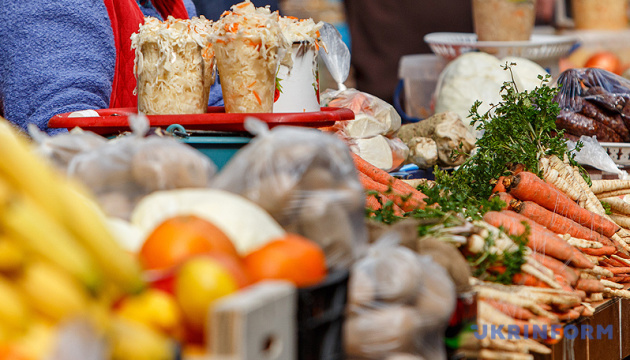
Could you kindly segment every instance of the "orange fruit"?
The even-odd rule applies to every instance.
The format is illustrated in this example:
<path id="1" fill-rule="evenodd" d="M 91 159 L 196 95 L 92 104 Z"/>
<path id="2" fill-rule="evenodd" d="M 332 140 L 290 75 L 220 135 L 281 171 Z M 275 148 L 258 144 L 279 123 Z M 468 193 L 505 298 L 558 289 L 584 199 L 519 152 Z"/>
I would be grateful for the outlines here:
<path id="1" fill-rule="evenodd" d="M 238 258 L 239 254 L 228 236 L 211 222 L 193 215 L 182 215 L 167 219 L 155 228 L 145 241 L 139 253 L 139 259 L 145 270 L 163 270 L 174 266 L 194 255 L 212 252 L 220 252 Z"/>
<path id="2" fill-rule="evenodd" d="M 622 65 L 620 60 L 618 56 L 611 52 L 607 51 L 601 51 L 596 53 L 595 53 L 590 57 L 587 60 L 584 65 L 584 67 L 591 68 L 597 68 L 606 70 L 613 73 L 619 74 L 621 73 Z"/>
<path id="3" fill-rule="evenodd" d="M 0 345 L 0 360 L 29 360 L 29 357 L 28 357 L 23 354 L 15 347 L 8 345 Z"/>
<path id="4" fill-rule="evenodd" d="M 310 240 L 297 234 L 287 233 L 284 237 L 273 240 L 262 247 L 250 253 L 244 257 L 244 263 L 251 280 L 255 282 L 266 279 L 289 280 L 299 287 L 305 287 L 317 284 L 325 278 L 327 272 L 325 255 L 320 247 Z"/>

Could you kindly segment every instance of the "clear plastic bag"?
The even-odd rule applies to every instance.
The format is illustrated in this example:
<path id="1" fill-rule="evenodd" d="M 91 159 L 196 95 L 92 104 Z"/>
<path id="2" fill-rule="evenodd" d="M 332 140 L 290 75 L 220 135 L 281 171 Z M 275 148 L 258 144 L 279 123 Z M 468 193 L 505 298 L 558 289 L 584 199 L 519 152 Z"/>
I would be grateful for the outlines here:
<path id="1" fill-rule="evenodd" d="M 596 136 L 599 142 L 630 142 L 630 86 L 630 80 L 602 69 L 590 68 L 584 69 L 569 69 L 562 73 L 557 80 L 557 85 L 560 89 L 555 99 L 561 108 L 557 121 L 558 128 L 564 129 L 570 138 L 584 136 Z"/>
<path id="2" fill-rule="evenodd" d="M 443 335 L 456 304 L 456 293 L 455 286 L 446 270 L 432 260 L 430 256 L 420 255 L 408 248 L 398 245 L 400 237 L 399 233 L 385 233 L 369 250 L 367 256 L 359 261 L 352 267 L 349 285 L 349 306 L 344 338 L 346 353 L 353 359 L 387 359 L 394 354 L 401 353 L 421 356 L 422 358 L 439 360 L 446 359 Z"/>
<path id="3" fill-rule="evenodd" d="M 376 167 L 389 172 L 397 169 L 401 167 L 409 155 L 409 148 L 400 138 L 390 138 L 380 135 L 369 138 L 351 139 L 346 140 L 353 152 Z"/>
<path id="4" fill-rule="evenodd" d="M 619 175 L 619 179 L 628 179 L 628 173 L 624 170 L 619 169 L 618 165 L 614 163 L 614 162 L 603 147 L 598 143 L 595 137 L 581 136 L 579 140 L 583 145 L 579 152 L 576 152 L 575 156 L 575 160 L 582 165 L 589 165 L 597 169 Z M 567 147 L 569 151 L 574 151 L 577 143 L 569 140 L 567 143 Z"/>
<path id="5" fill-rule="evenodd" d="M 323 27 L 320 30 L 320 37 L 324 45 L 321 49 L 319 53 L 333 79 L 337 84 L 340 90 L 346 90 L 344 83 L 349 75 L 351 55 L 347 46 L 343 41 L 341 34 L 334 26 L 329 23 L 324 23 Z"/>
<path id="6" fill-rule="evenodd" d="M 40 152 L 47 153 L 49 157 L 60 157 L 56 154 L 70 154 L 58 162 L 69 176 L 77 178 L 90 189 L 107 215 L 128 220 L 132 210 L 139 199 L 153 191 L 195 187 L 208 187 L 212 176 L 216 173 L 217 169 L 210 159 L 189 146 L 178 141 L 171 137 L 161 136 L 145 136 L 149 129 L 148 120 L 143 115 L 130 118 L 132 132 L 111 140 L 95 141 L 93 133 L 79 132 L 62 135 L 60 141 L 54 137 L 40 143 Z M 46 151 L 50 143 L 78 144 L 71 151 Z M 93 143 L 97 144 L 94 146 L 86 146 Z"/>
<path id="7" fill-rule="evenodd" d="M 268 212 L 285 230 L 300 234 L 318 243 L 323 249 L 326 255 L 328 266 L 332 268 L 347 268 L 362 251 L 368 240 L 364 217 L 365 196 L 347 146 L 335 136 L 312 129 L 293 127 L 277 127 L 269 131 L 266 124 L 250 117 L 245 123 L 246 128 L 256 136 L 249 144 L 239 151 L 213 180 L 212 187 L 236 193 L 256 203 Z"/>
<path id="8" fill-rule="evenodd" d="M 324 106 L 348 108 L 355 113 L 355 120 L 343 122 L 341 129 L 349 138 L 360 138 L 371 137 L 377 135 L 382 135 L 391 136 L 401 127 L 401 118 L 398 114 L 393 106 L 382 100 L 372 95 L 351 88 L 340 91 L 328 89 L 321 96 L 320 103 Z"/>
<path id="9" fill-rule="evenodd" d="M 50 136 L 43 132 L 34 124 L 29 124 L 29 134 L 33 140 L 37 143 L 36 151 L 38 154 L 51 160 L 54 165 L 60 168 L 65 169 L 74 156 L 81 153 L 92 150 L 105 144 L 108 140 L 92 132 L 86 132 L 79 128 L 76 128 L 67 133 L 63 133 L 55 136 Z"/>

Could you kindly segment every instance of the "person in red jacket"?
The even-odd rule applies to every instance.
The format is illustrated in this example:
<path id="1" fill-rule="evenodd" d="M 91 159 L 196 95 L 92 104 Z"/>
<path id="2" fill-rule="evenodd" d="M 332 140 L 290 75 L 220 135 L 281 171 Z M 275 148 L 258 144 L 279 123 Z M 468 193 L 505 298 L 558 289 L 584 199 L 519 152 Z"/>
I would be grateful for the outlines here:
<path id="1" fill-rule="evenodd" d="M 152 16 L 163 19 L 171 15 L 177 18 L 189 18 L 196 15 L 195 5 L 190 0 L 3 0 L 0 3 L 0 94 L 0 113 L 24 131 L 31 122 L 51 135 L 66 130 L 47 128 L 48 120 L 57 114 L 81 110 L 126 107 L 137 107 L 137 99 L 133 92 L 137 82 L 133 74 L 134 53 L 131 47 L 130 35 L 137 31 L 145 16 Z M 216 84 L 211 91 L 210 105 L 222 105 L 220 85 Z"/>

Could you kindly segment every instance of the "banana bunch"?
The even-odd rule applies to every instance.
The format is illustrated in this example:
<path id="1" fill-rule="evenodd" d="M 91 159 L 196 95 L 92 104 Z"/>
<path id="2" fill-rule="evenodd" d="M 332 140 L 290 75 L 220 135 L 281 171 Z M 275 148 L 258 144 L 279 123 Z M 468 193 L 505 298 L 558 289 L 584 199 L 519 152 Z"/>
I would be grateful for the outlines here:
<path id="1" fill-rule="evenodd" d="M 131 339 L 138 339 L 138 345 L 149 348 L 147 354 L 155 354 L 154 359 L 169 359 L 172 342 L 167 338 L 158 336 L 148 329 L 138 326 L 121 325 L 112 311 L 113 302 L 123 296 L 140 292 L 144 289 L 140 266 L 135 257 L 122 249 L 109 230 L 102 212 L 81 185 L 61 175 L 42 158 L 33 153 L 30 144 L 5 120 L 0 117 L 0 352 L 11 349 L 29 359 L 40 359 L 48 356 L 56 345 L 57 329 L 74 319 L 89 320 L 103 339 L 110 344 L 112 356 L 118 359 L 135 359 L 139 350 L 130 344 Z"/>

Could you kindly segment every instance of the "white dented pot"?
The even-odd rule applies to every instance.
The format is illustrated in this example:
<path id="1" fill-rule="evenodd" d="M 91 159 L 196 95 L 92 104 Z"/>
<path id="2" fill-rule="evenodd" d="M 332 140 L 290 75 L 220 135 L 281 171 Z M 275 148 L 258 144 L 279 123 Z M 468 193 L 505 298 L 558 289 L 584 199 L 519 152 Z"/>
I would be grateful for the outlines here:
<path id="1" fill-rule="evenodd" d="M 280 66 L 277 77 L 281 88 L 278 99 L 274 104 L 273 109 L 273 113 L 311 112 L 320 111 L 319 98 L 319 75 L 316 45 L 303 42 L 294 42 L 292 48 L 292 53 L 293 67 L 291 71 L 284 65 Z"/>

